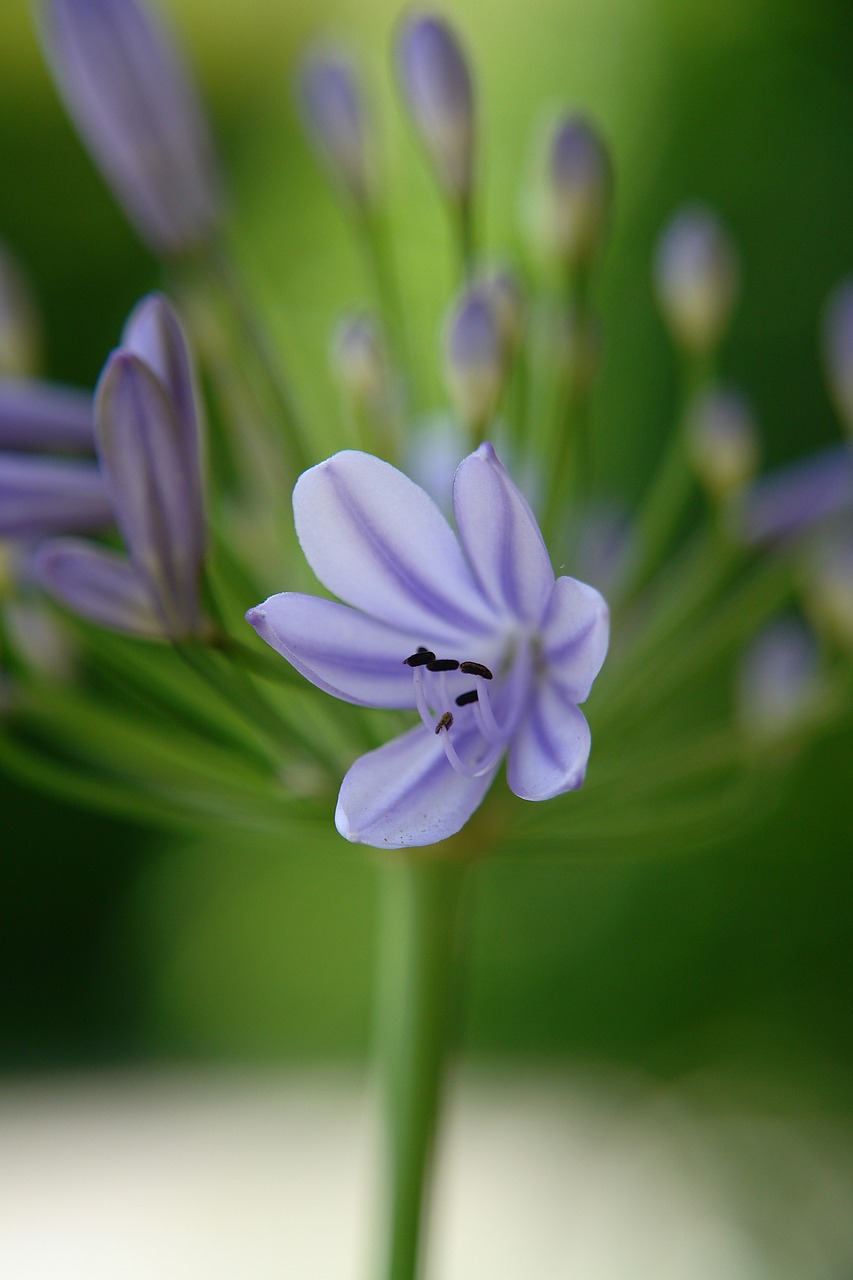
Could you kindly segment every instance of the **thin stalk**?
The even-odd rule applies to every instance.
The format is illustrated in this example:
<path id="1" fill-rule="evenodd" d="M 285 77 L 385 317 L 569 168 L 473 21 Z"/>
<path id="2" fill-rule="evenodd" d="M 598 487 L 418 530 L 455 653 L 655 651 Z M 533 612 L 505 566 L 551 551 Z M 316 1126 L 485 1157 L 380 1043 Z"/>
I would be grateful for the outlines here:
<path id="1" fill-rule="evenodd" d="M 417 1280 L 423 1255 L 422 1238 L 454 993 L 461 894 L 465 865 L 431 855 L 424 857 L 403 855 L 380 865 L 383 891 L 378 1042 L 378 1058 L 386 1115 L 386 1140 L 384 1249 L 376 1280 Z"/>

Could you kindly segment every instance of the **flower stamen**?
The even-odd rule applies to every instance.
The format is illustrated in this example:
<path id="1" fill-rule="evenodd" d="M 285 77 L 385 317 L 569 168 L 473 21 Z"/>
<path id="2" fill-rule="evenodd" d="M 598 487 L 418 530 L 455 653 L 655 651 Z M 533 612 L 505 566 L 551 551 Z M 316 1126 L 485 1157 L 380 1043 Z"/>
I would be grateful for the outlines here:
<path id="1" fill-rule="evenodd" d="M 426 665 L 434 661 L 436 656 L 432 651 L 420 646 L 416 652 L 403 660 L 403 664 L 415 668 Z"/>

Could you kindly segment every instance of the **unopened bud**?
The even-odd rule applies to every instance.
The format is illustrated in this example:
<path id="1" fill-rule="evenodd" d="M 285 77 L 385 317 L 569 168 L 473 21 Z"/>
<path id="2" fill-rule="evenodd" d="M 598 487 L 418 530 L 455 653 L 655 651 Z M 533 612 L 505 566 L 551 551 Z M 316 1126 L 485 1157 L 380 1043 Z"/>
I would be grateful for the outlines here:
<path id="1" fill-rule="evenodd" d="M 505 351 L 509 356 L 516 351 L 523 333 L 525 318 L 525 301 L 519 278 L 510 268 L 501 267 L 490 271 L 481 278 L 480 284 L 491 296 L 496 312 L 501 331 Z"/>
<path id="2" fill-rule="evenodd" d="M 445 372 L 447 385 L 456 413 L 464 424 L 473 429 L 481 429 L 494 414 L 504 385 L 506 366 L 504 341 L 498 309 L 489 290 L 482 286 L 474 286 L 464 293 L 453 308 L 445 329 Z"/>
<path id="3" fill-rule="evenodd" d="M 391 380 L 390 363 L 387 350 L 377 323 L 368 313 L 361 313 L 341 319 L 333 335 L 331 354 L 332 368 L 346 400 L 356 412 L 373 412 L 378 408 L 387 406 L 390 394 Z"/>
<path id="4" fill-rule="evenodd" d="M 701 394 L 690 408 L 685 426 L 689 454 L 698 478 L 715 500 L 723 500 L 740 490 L 754 478 L 759 460 L 759 445 L 757 431 L 749 408 L 742 396 L 732 390 L 715 387 Z"/>
<path id="5" fill-rule="evenodd" d="M 552 136 L 548 156 L 548 232 L 552 252 L 558 260 L 570 266 L 589 261 L 599 248 L 609 217 L 613 186 L 612 167 L 604 142 L 592 124 L 578 113 L 560 120 Z"/>
<path id="6" fill-rule="evenodd" d="M 715 214 L 710 210 L 697 206 L 682 210 L 664 229 L 657 246 L 654 269 L 658 303 L 675 344 L 693 355 L 707 355 L 718 345 L 728 324 L 738 290 L 738 271 L 734 251 Z"/>
<path id="7" fill-rule="evenodd" d="M 0 245 L 0 375 L 21 378 L 33 377 L 37 370 L 40 356 L 40 329 L 37 309 L 25 275 L 13 257 L 4 247 Z"/>
<path id="8" fill-rule="evenodd" d="M 764 743 L 788 737 L 806 724 L 816 705 L 820 691 L 818 649 L 813 635 L 803 623 L 792 617 L 777 620 L 765 627 L 753 641 L 743 657 L 739 681 L 739 714 L 745 733 L 755 742 Z"/>
<path id="9" fill-rule="evenodd" d="M 831 297 L 824 312 L 823 333 L 823 350 L 828 380 L 836 407 L 846 431 L 853 436 L 853 278 L 842 283 Z"/>
<path id="10" fill-rule="evenodd" d="M 853 651 L 853 530 L 848 528 L 846 533 L 825 539 L 818 544 L 809 560 L 803 584 L 805 604 L 811 620 L 819 632 L 849 651 Z"/>
<path id="11" fill-rule="evenodd" d="M 377 184 L 374 148 L 363 96 L 354 64 L 346 53 L 332 49 L 316 49 L 307 54 L 301 66 L 298 81 L 299 98 L 305 126 L 315 147 L 333 179 L 338 183 L 357 207 L 366 208 L 374 204 Z"/>
<path id="12" fill-rule="evenodd" d="M 461 45 L 447 23 L 435 14 L 423 13 L 408 17 L 401 26 L 397 43 L 397 62 L 400 86 L 412 119 L 444 190 L 455 202 L 464 203 L 470 199 L 473 183 L 474 124 L 474 94 L 469 66 Z"/>

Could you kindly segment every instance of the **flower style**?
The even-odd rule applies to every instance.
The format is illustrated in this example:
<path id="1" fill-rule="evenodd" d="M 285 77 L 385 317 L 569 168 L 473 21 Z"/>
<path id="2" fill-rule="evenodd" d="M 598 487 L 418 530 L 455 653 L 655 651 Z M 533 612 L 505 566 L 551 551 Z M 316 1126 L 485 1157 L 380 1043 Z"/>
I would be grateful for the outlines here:
<path id="1" fill-rule="evenodd" d="M 535 517 L 488 442 L 461 462 L 452 489 L 458 538 L 430 497 L 409 478 L 374 456 L 350 450 L 338 454 L 301 475 L 293 494 L 296 528 L 305 556 L 319 580 L 346 604 L 289 591 L 272 597 L 246 614 L 255 630 L 318 688 L 356 705 L 416 709 L 423 723 L 357 760 L 345 776 L 338 799 L 335 825 L 346 839 L 382 848 L 430 845 L 457 833 L 481 802 L 506 753 L 508 785 L 522 799 L 543 800 L 580 787 L 585 776 L 591 732 L 578 704 L 585 700 L 607 652 L 609 629 L 608 607 L 598 591 L 568 576 L 555 577 Z"/>

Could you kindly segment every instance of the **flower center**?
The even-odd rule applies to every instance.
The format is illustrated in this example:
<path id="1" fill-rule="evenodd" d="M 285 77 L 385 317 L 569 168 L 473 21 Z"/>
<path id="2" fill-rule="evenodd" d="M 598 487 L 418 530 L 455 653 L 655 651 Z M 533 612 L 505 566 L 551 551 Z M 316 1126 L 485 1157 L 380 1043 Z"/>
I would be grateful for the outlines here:
<path id="1" fill-rule="evenodd" d="M 489 692 L 489 685 L 494 679 L 492 671 L 484 664 L 477 661 L 438 657 L 432 650 L 422 646 L 404 661 L 412 670 L 416 706 L 424 724 L 439 736 L 448 761 L 458 774 L 471 778 L 481 777 L 497 764 L 505 748 L 515 715 L 510 714 L 504 727 L 497 721 Z M 453 738 L 462 734 L 466 740 L 474 738 L 473 758 L 464 760 Z M 451 672 L 458 688 L 460 675 L 467 677 L 464 683 L 474 685 L 456 694 L 451 691 L 449 676 Z M 471 713 L 459 718 L 450 710 L 451 705 L 461 709 L 471 707 Z"/>

